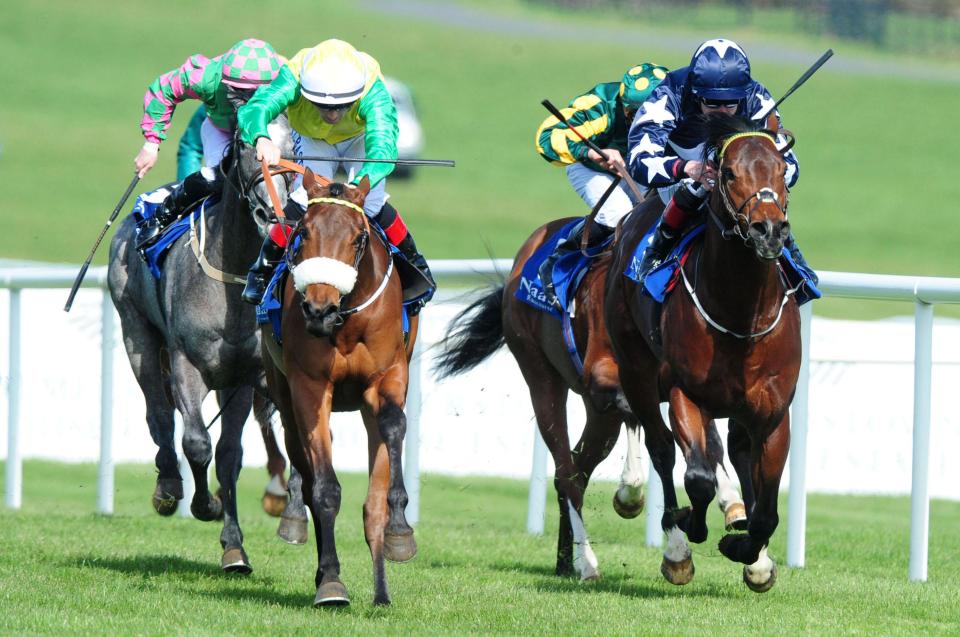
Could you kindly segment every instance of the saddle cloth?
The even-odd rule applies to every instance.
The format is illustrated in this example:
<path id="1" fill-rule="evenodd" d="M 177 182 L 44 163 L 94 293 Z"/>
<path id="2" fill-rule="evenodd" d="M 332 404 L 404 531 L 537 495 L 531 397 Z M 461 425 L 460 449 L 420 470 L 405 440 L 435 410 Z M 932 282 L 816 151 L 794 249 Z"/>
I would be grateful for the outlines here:
<path id="1" fill-rule="evenodd" d="M 164 260 L 172 244 L 190 229 L 191 222 L 199 218 L 201 212 L 204 208 L 217 202 L 219 198 L 211 197 L 204 200 L 189 213 L 164 229 L 159 237 L 141 253 L 152 275 L 157 279 L 161 277 Z M 146 222 L 154 217 L 165 198 L 169 195 L 171 186 L 168 185 L 138 196 L 134 204 L 131 214 L 137 223 L 135 242 L 139 243 L 141 230 Z"/>

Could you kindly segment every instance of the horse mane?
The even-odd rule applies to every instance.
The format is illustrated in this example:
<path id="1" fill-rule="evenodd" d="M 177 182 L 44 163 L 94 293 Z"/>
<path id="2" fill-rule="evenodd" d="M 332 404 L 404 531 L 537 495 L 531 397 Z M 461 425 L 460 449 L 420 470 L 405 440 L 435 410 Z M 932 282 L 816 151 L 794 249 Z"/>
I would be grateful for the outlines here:
<path id="1" fill-rule="evenodd" d="M 703 115 L 694 118 L 693 126 L 698 133 L 699 138 L 705 140 L 702 158 L 704 162 L 717 153 L 726 139 L 738 133 L 764 131 L 766 121 L 751 120 L 741 116 L 721 114 Z"/>

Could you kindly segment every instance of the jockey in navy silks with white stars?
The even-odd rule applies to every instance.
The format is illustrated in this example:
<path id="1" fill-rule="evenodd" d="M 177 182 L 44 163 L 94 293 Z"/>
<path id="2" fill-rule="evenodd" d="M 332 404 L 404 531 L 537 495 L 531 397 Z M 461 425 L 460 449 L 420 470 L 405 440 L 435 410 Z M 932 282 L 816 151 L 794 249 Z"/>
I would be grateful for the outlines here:
<path id="1" fill-rule="evenodd" d="M 749 60 L 741 47 L 731 40 L 715 39 L 702 43 L 691 59 L 690 65 L 670 72 L 639 109 L 629 130 L 627 163 L 631 174 L 641 185 L 657 189 L 666 206 L 660 223 L 642 260 L 640 271 L 644 276 L 663 260 L 678 240 L 687 221 L 697 214 L 716 182 L 715 165 L 701 161 L 704 142 L 693 127 L 682 126 L 684 121 L 697 116 L 721 113 L 761 120 L 766 119 L 775 101 L 763 85 L 752 79 Z M 788 188 L 792 188 L 799 178 L 799 163 L 791 149 L 783 156 L 786 162 L 785 181 Z M 797 264 L 809 270 L 791 234 L 785 245 Z M 778 135 L 777 144 L 782 147 L 787 140 Z M 779 124 L 779 113 L 774 113 Z"/>

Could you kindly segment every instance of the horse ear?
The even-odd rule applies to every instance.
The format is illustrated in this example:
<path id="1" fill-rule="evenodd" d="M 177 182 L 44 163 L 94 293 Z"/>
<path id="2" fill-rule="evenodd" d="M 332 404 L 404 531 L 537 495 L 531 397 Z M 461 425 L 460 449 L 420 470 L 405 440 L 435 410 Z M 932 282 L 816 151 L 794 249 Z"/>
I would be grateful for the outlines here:
<path id="1" fill-rule="evenodd" d="M 313 189 L 317 188 L 319 184 L 314 173 L 308 168 L 305 168 L 303 179 L 303 187 L 309 195 Z"/>
<path id="2" fill-rule="evenodd" d="M 363 194 L 365 196 L 369 193 L 370 189 L 370 182 L 368 176 L 365 174 L 358 185 L 358 188 Z"/>

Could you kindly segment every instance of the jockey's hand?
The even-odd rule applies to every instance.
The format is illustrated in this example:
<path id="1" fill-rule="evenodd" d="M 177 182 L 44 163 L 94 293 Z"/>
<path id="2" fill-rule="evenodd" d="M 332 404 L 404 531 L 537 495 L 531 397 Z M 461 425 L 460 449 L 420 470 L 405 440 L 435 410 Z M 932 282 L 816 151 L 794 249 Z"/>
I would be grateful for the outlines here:
<path id="1" fill-rule="evenodd" d="M 268 165 L 278 165 L 281 158 L 281 151 L 273 142 L 269 137 L 259 137 L 256 142 L 256 154 L 257 160 L 266 160 Z"/>
<path id="2" fill-rule="evenodd" d="M 705 189 L 709 191 L 714 188 L 716 181 L 716 168 L 712 163 L 708 162 L 695 161 L 688 161 L 684 166 L 684 171 L 685 175 L 690 177 L 702 184 Z"/>
<path id="3" fill-rule="evenodd" d="M 135 167 L 140 178 L 143 178 L 150 169 L 156 164 L 158 157 L 159 144 L 152 142 L 146 142 L 141 149 L 135 159 Z"/>
<path id="4" fill-rule="evenodd" d="M 608 171 L 619 174 L 620 168 L 624 166 L 624 161 L 620 152 L 615 149 L 603 149 L 603 155 L 598 154 L 597 152 L 591 149 L 588 152 L 587 158 L 597 164 L 602 166 Z"/>

